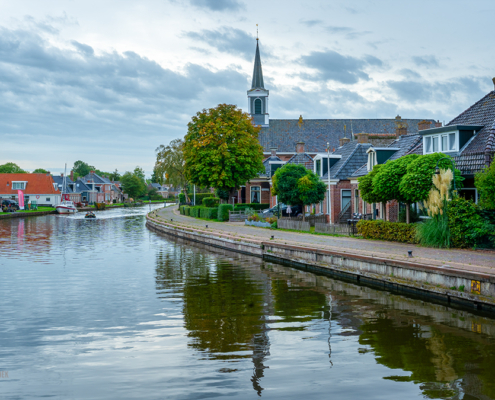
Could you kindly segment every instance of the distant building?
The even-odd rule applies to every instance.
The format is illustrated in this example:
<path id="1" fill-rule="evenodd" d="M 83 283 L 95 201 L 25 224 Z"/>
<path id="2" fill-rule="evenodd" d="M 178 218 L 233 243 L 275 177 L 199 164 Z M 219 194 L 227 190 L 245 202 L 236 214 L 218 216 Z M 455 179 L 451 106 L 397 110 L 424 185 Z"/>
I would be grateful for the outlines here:
<path id="1" fill-rule="evenodd" d="M 125 197 L 119 185 L 117 185 L 105 176 L 101 176 L 95 173 L 95 172 L 91 170 L 89 174 L 80 179 L 85 186 L 96 192 L 96 198 L 95 202 L 103 202 L 107 203 L 118 202 L 122 202 Z"/>
<path id="2" fill-rule="evenodd" d="M 0 174 L 0 198 L 5 199 L 10 199 L 18 201 L 18 190 L 22 190 L 24 194 L 24 200 L 26 205 L 29 201 L 36 201 L 38 205 L 45 206 L 49 206 L 53 207 L 61 203 L 61 193 L 57 185 L 50 174 L 15 173 L 13 174 Z"/>

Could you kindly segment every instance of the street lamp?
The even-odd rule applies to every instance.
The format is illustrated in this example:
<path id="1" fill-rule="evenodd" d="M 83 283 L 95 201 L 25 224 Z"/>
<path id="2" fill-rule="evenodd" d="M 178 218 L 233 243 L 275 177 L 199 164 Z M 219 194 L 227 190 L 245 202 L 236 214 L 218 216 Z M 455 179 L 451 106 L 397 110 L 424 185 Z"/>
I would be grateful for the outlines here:
<path id="1" fill-rule="evenodd" d="M 436 164 L 435 173 L 436 175 L 440 175 L 440 169 L 438 165 L 440 161 L 446 159 L 450 161 L 452 165 L 453 178 L 454 190 L 454 194 L 457 194 L 456 184 L 455 181 L 455 168 L 453 160 L 449 157 L 444 157 L 440 159 L 439 159 Z"/>
<path id="2" fill-rule="evenodd" d="M 328 141 L 327 144 L 327 168 L 328 188 L 328 203 L 329 221 L 330 226 L 332 223 L 331 202 L 331 198 L 330 183 L 330 145 Z"/>

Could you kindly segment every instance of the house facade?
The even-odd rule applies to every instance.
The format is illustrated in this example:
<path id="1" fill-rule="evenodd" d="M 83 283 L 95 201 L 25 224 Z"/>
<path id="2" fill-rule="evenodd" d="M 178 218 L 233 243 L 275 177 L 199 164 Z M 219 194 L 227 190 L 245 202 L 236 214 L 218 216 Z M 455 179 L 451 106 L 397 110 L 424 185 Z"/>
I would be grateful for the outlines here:
<path id="1" fill-rule="evenodd" d="M 18 191 L 21 190 L 24 195 L 24 201 L 26 205 L 30 201 L 36 201 L 38 205 L 45 206 L 54 207 L 60 204 L 61 198 L 61 193 L 57 185 L 50 174 L 14 173 L 16 174 L 0 174 L 0 198 L 5 199 L 9 199 L 18 201 Z"/>
<path id="2" fill-rule="evenodd" d="M 247 90 L 248 110 L 255 125 L 260 126 L 259 141 L 263 148 L 265 158 L 263 162 L 265 169 L 264 173 L 246 183 L 238 192 L 236 202 L 243 203 L 267 203 L 274 207 L 279 200 L 271 194 L 271 178 L 276 170 L 287 163 L 301 164 L 318 174 L 330 189 L 330 193 L 321 204 L 313 205 L 314 212 L 327 214 L 333 222 L 347 218 L 354 209 L 356 192 L 350 176 L 367 161 L 367 150 L 371 147 L 386 147 L 404 136 L 418 135 L 421 130 L 442 126 L 438 121 L 421 119 L 404 119 L 399 116 L 389 119 L 304 119 L 302 115 L 297 119 L 270 119 L 268 111 L 269 92 L 264 86 L 259 42 L 257 41 L 251 90 Z M 308 206 L 307 213 L 312 208 Z"/>
<path id="3" fill-rule="evenodd" d="M 123 202 L 125 197 L 122 191 L 119 186 L 106 177 L 98 175 L 94 171 L 90 171 L 90 173 L 82 178 L 78 179 L 89 189 L 91 189 L 91 193 L 87 192 L 89 197 L 95 202 L 102 203 Z"/>

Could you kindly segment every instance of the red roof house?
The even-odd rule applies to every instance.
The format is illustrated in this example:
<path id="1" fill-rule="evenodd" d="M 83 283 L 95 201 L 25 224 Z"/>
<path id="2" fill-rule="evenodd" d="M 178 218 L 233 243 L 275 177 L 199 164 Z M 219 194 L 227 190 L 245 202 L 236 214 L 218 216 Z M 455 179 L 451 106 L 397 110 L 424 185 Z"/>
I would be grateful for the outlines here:
<path id="1" fill-rule="evenodd" d="M 15 173 L 13 174 L 0 174 L 0 198 L 7 199 L 13 199 L 17 200 L 18 190 L 22 190 L 24 194 L 26 204 L 29 200 L 36 201 L 40 205 L 49 206 L 47 205 L 54 206 L 60 204 L 61 193 L 52 178 L 50 174 Z"/>

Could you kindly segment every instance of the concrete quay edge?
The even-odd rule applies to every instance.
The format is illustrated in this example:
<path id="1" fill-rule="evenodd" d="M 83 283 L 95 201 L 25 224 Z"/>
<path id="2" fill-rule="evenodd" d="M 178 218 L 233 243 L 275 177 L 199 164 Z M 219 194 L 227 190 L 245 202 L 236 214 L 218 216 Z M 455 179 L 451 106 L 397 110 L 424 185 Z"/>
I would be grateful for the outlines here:
<path id="1" fill-rule="evenodd" d="M 399 293 L 421 296 L 450 305 L 484 311 L 495 314 L 495 276 L 488 274 L 416 263 L 412 261 L 393 260 L 381 257 L 371 257 L 353 253 L 284 244 L 262 240 L 256 240 L 245 238 L 236 238 L 231 235 L 183 226 L 156 219 L 148 214 L 146 226 L 153 230 L 183 239 L 262 258 L 271 261 L 324 274 Z M 449 288 L 464 286 L 468 292 L 474 282 L 479 284 L 480 294 L 461 292 Z"/>

